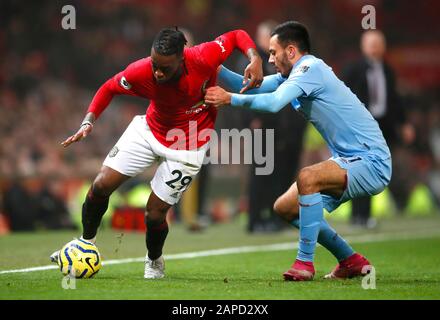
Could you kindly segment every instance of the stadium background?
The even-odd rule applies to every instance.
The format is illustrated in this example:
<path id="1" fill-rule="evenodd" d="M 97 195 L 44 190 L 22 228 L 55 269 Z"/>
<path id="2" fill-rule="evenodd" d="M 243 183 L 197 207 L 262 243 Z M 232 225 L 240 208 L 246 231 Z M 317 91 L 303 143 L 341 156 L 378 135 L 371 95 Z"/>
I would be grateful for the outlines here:
<path id="1" fill-rule="evenodd" d="M 118 1 L 96 1 L 1 1 L 0 8 L 0 234 L 6 234 L 10 231 L 73 228 L 79 223 L 80 209 L 85 190 L 98 171 L 103 159 L 135 114 L 144 114 L 146 102 L 137 98 L 117 97 L 99 120 L 92 135 L 85 140 L 64 150 L 59 143 L 76 130 L 94 93 L 103 82 L 132 61 L 148 55 L 154 35 L 163 27 L 178 25 L 192 31 L 196 43 L 210 40 L 228 30 L 242 28 L 254 35 L 257 24 L 267 19 L 282 21 L 294 19 L 305 23 L 310 30 L 314 54 L 324 59 L 338 74 L 346 63 L 360 56 L 359 45 L 363 5 L 372 4 L 376 8 L 378 28 L 385 32 L 388 46 L 387 59 L 396 71 L 403 110 L 416 129 L 416 140 L 405 148 L 408 184 L 412 191 L 405 211 L 399 216 L 387 192 L 375 200 L 374 211 L 378 218 L 411 215 L 436 215 L 440 197 L 440 113 L 439 100 L 440 68 L 440 29 L 437 15 L 440 5 L 434 0 L 421 2 L 389 0 L 360 1 L 348 0 L 316 1 L 298 0 L 294 1 L 274 0 L 269 3 L 265 0 L 231 1 L 188 0 Z M 207 198 L 207 212 L 209 220 L 215 222 L 232 222 L 236 216 L 246 220 L 246 172 L 249 166 L 235 165 L 216 165 L 211 168 Z M 138 179 L 125 186 L 114 196 L 112 208 L 128 205 L 143 207 L 145 202 L 145 183 L 154 172 L 153 167 Z M 76 30 L 61 29 L 61 9 L 67 3 L 76 8 Z M 223 109 L 217 121 L 217 128 L 240 127 L 239 114 Z M 312 132 L 306 136 L 305 154 L 322 146 Z M 14 210 L 5 207 L 5 196 L 16 200 Z M 232 68 L 240 55 L 236 54 L 226 64 Z M 348 209 L 333 217 L 347 220 Z M 108 212 L 106 226 L 112 217 Z"/>

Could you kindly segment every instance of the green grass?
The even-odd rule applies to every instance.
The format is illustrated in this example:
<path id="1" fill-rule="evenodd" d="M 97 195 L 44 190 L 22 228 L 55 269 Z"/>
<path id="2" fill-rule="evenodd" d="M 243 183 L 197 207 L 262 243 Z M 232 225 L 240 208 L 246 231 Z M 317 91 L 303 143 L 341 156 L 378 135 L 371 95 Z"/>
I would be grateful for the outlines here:
<path id="1" fill-rule="evenodd" d="M 296 250 L 234 254 L 186 259 L 168 260 L 166 266 L 166 278 L 156 281 L 143 280 L 143 262 L 104 266 L 95 278 L 76 281 L 76 290 L 66 290 L 61 287 L 62 276 L 58 270 L 51 270 L 23 273 L 0 274 L 0 299 L 171 299 L 175 300 L 272 299 L 292 300 L 303 299 L 440 299 L 440 218 L 421 219 L 384 221 L 378 231 L 362 233 L 373 240 L 377 232 L 394 235 L 398 238 L 405 234 L 422 236 L 411 239 L 362 243 L 354 242 L 353 247 L 367 256 L 374 265 L 376 273 L 376 289 L 366 290 L 361 287 L 362 279 L 354 279 L 343 281 L 331 281 L 322 279 L 323 275 L 334 267 L 335 259 L 322 248 L 317 248 L 316 261 L 317 276 L 313 282 L 300 283 L 284 282 L 281 275 L 289 267 L 296 255 Z M 169 254 L 220 248 L 297 241 L 297 231 L 290 231 L 267 235 L 247 235 L 239 223 L 213 226 L 203 233 L 192 235 L 179 225 L 172 225 L 164 253 Z M 0 271 L 48 264 L 47 256 L 77 234 L 69 232 L 16 233 L 0 238 Z M 144 234 L 125 234 L 120 242 L 116 232 L 106 230 L 100 233 L 99 248 L 105 260 L 143 256 L 145 252 Z M 344 225 L 338 225 L 337 229 L 345 236 L 349 237 L 361 233 Z"/>

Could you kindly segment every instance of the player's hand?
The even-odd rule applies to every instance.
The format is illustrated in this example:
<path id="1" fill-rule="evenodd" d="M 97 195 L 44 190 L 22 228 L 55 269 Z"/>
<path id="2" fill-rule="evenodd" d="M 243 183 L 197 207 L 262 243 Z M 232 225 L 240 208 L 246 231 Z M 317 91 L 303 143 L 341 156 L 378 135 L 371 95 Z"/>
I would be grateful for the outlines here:
<path id="1" fill-rule="evenodd" d="M 260 86 L 263 81 L 263 76 L 262 61 L 260 57 L 256 55 L 247 66 L 244 72 L 243 85 L 246 85 L 240 90 L 240 94 L 250 89 L 260 87 Z"/>
<path id="2" fill-rule="evenodd" d="M 61 145 L 65 148 L 69 146 L 71 144 L 79 141 L 86 137 L 92 131 L 93 127 L 91 124 L 83 124 L 76 133 L 65 140 L 66 141 L 61 142 Z"/>
<path id="3" fill-rule="evenodd" d="M 229 105 L 231 101 L 231 94 L 222 88 L 218 86 L 214 86 L 216 87 L 211 87 L 207 89 L 205 96 L 205 103 L 213 105 L 216 107 L 219 107 L 225 105 Z"/>

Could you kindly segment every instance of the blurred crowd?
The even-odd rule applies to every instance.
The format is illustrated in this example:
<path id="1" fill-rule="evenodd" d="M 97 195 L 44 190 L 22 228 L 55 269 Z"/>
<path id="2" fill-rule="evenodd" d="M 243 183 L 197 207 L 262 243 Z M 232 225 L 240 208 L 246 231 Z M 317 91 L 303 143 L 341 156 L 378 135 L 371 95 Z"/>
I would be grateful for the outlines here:
<path id="1" fill-rule="evenodd" d="M 177 25 L 192 31 L 196 43 L 209 40 L 228 30 L 242 28 L 254 36 L 259 22 L 269 18 L 278 21 L 298 19 L 310 27 L 315 54 L 324 58 L 339 74 L 344 66 L 359 55 L 360 15 L 361 3 L 349 1 L 331 1 L 319 5 L 305 1 L 272 1 L 269 8 L 266 1 L 205 1 L 201 0 L 109 1 L 69 1 L 76 8 L 76 30 L 62 30 L 61 25 L 63 3 L 58 1 L 20 2 L 7 0 L 0 3 L 0 190 L 3 213 L 8 214 L 8 207 L 15 195 L 24 192 L 31 195 L 48 193 L 55 199 L 65 200 L 66 192 L 62 187 L 53 187 L 54 183 L 71 179 L 89 180 L 94 177 L 105 156 L 135 114 L 144 113 L 147 102 L 134 98 L 117 98 L 99 120 L 87 142 L 74 145 L 66 152 L 59 143 L 77 130 L 94 93 L 104 81 L 133 61 L 148 55 L 153 37 L 160 28 Z M 406 174 L 401 180 L 410 188 L 420 182 L 427 184 L 438 202 L 440 195 L 440 127 L 439 79 L 434 77 L 426 86 L 417 85 L 417 75 L 411 74 L 411 82 L 399 78 L 399 66 L 397 66 L 398 90 L 402 101 L 401 110 L 414 129 L 414 140 L 400 144 L 395 157 Z M 434 46 L 439 39 L 434 33 L 422 33 L 417 19 L 430 21 L 432 14 L 412 18 L 415 26 L 406 32 L 393 27 L 397 20 L 410 14 L 411 8 L 397 1 L 374 1 L 380 14 L 378 20 L 387 35 L 389 47 L 420 44 Z M 240 113 L 226 112 L 219 114 L 217 128 L 228 127 L 232 124 L 243 123 Z M 239 62 L 237 54 L 227 65 L 235 69 Z M 225 175 L 237 173 L 225 165 L 221 169 Z M 436 64 L 433 73 L 440 68 L 438 58 L 432 58 Z M 349 11 L 359 13 L 347 17 Z M 70 223 L 60 223 L 66 227 Z M 41 221 L 51 220 L 43 217 Z"/>

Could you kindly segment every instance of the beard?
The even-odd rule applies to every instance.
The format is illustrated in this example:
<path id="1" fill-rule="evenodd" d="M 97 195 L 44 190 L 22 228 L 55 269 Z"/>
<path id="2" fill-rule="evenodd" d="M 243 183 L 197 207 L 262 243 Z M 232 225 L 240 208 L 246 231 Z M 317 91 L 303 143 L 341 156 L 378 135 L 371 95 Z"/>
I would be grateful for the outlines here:
<path id="1" fill-rule="evenodd" d="M 288 77 L 290 73 L 293 66 L 288 59 L 287 54 L 283 54 L 279 64 L 279 67 L 277 68 L 283 77 Z"/>

